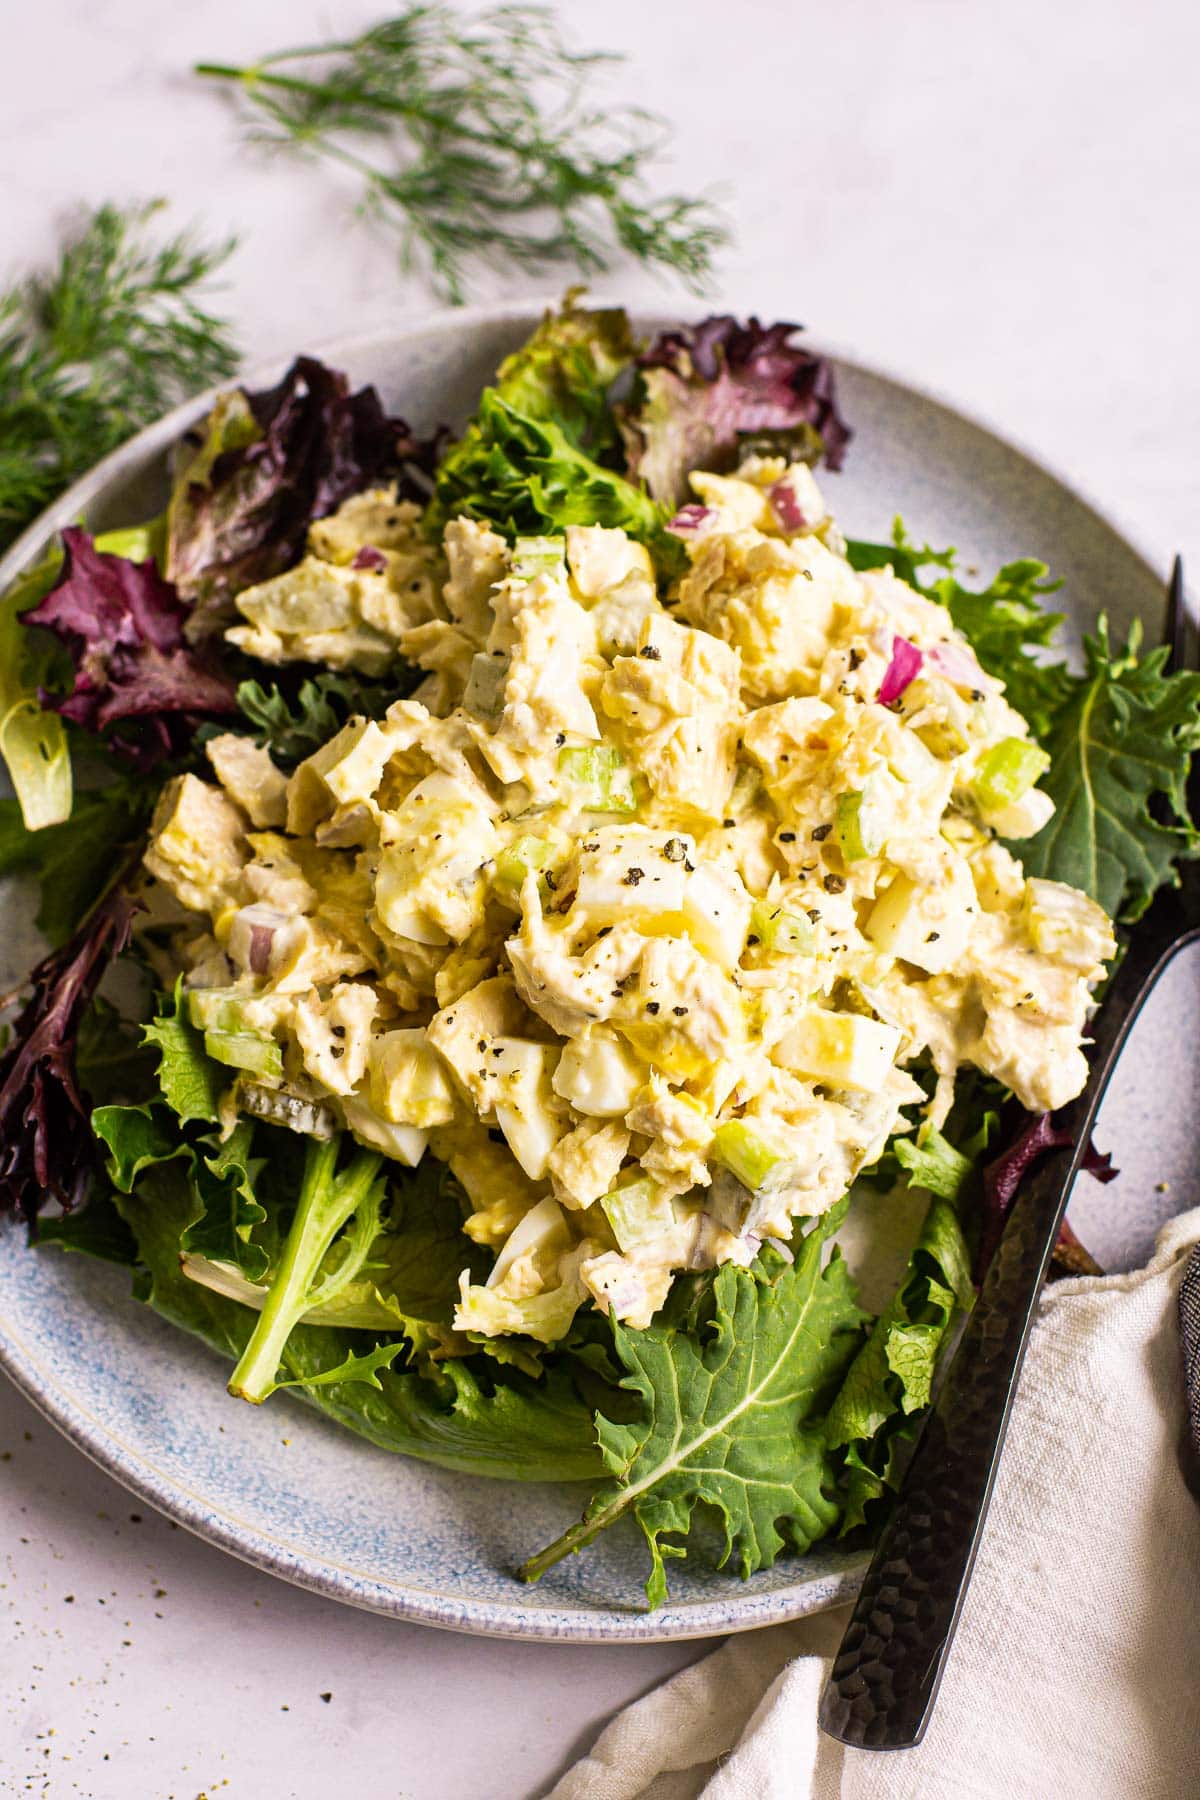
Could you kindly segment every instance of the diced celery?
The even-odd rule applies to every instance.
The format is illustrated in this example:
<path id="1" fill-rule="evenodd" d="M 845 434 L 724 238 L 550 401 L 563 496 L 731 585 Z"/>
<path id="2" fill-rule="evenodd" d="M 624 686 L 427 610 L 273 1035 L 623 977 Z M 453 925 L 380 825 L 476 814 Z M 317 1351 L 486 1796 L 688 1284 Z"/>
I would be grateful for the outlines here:
<path id="1" fill-rule="evenodd" d="M 566 578 L 566 548 L 564 539 L 545 537 L 526 537 L 515 540 L 511 561 L 511 575 L 517 579 L 530 580 L 540 574 L 556 575 Z"/>
<path id="2" fill-rule="evenodd" d="M 762 1187 L 775 1167 L 785 1159 L 746 1120 L 735 1120 L 722 1125 L 714 1136 L 711 1148 L 712 1157 L 735 1176 L 744 1186 L 753 1192 Z"/>
<path id="3" fill-rule="evenodd" d="M 835 830 L 838 843 L 844 857 L 850 863 L 879 855 L 886 840 L 888 822 L 880 788 L 869 776 L 862 790 L 845 792 L 838 797 L 835 818 Z"/>
<path id="4" fill-rule="evenodd" d="M 619 751 L 613 745 L 601 745 L 564 747 L 559 753 L 558 766 L 561 775 L 580 790 L 579 803 L 584 809 L 603 812 L 629 814 L 636 811 L 636 800 L 633 790 L 632 775 Z"/>
<path id="5" fill-rule="evenodd" d="M 210 1030 L 232 1034 L 245 1033 L 248 1029 L 245 1013 L 245 997 L 226 989 L 212 988 L 187 990 L 189 1020 L 192 1026 L 202 1031 Z"/>
<path id="6" fill-rule="evenodd" d="M 510 662 L 509 656 L 494 656 L 484 651 L 473 656 L 462 704 L 467 712 L 491 720 L 497 720 L 503 710 L 505 691 Z"/>
<path id="7" fill-rule="evenodd" d="M 1011 737 L 1002 740 L 989 749 L 977 765 L 972 783 L 973 792 L 984 811 L 998 811 L 1020 799 L 1050 766 L 1050 756 L 1037 745 L 1027 740 Z"/>
<path id="8" fill-rule="evenodd" d="M 814 947 L 814 934 L 812 924 L 805 914 L 764 900 L 756 902 L 751 913 L 750 932 L 766 950 L 787 954 L 810 954 Z"/>
<path id="9" fill-rule="evenodd" d="M 640 1177 L 617 1186 L 601 1199 L 600 1204 L 611 1226 L 619 1248 L 624 1253 L 638 1245 L 653 1240 L 672 1228 L 676 1221 L 671 1199 L 650 1178 Z"/>
<path id="10" fill-rule="evenodd" d="M 528 872 L 543 870 L 555 860 L 560 847 L 553 841 L 532 836 L 523 836 L 516 839 L 498 854 L 495 861 L 493 878 L 496 885 L 508 887 L 519 891 Z"/>
<path id="11" fill-rule="evenodd" d="M 205 1033 L 205 1050 L 209 1057 L 224 1065 L 266 1077 L 282 1077 L 283 1071 L 281 1046 L 273 1039 L 259 1034 L 208 1029 Z"/>

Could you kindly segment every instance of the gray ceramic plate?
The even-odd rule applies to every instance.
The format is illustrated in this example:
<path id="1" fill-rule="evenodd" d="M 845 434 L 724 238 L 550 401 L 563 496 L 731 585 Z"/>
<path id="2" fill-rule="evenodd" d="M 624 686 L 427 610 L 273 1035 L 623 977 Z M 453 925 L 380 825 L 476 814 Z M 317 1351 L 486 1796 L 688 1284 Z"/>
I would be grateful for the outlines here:
<path id="1" fill-rule="evenodd" d="M 655 1615 L 643 1611 L 644 1553 L 635 1532 L 614 1532 L 530 1589 L 516 1584 L 509 1571 L 576 1516 L 585 1498 L 579 1489 L 494 1483 L 387 1456 L 283 1398 L 258 1411 L 228 1399 L 216 1358 L 130 1300 L 125 1273 L 50 1252 L 30 1253 L 16 1229 L 0 1231 L 0 1360 L 18 1386 L 82 1450 L 141 1498 L 211 1541 L 267 1571 L 334 1598 L 394 1616 L 482 1634 L 592 1642 L 699 1637 L 746 1629 L 813 1612 L 851 1595 L 863 1565 L 833 1548 L 781 1563 L 749 1581 L 672 1566 L 672 1601 Z M 1121 627 L 1136 614 L 1158 620 L 1163 578 L 1093 508 L 1028 456 L 927 394 L 839 357 L 843 407 L 857 433 L 844 475 L 825 482 L 840 521 L 855 536 L 882 537 L 899 510 L 919 538 L 958 545 L 967 563 L 989 570 L 1018 552 L 1042 557 L 1065 579 L 1064 605 L 1077 623 L 1106 608 Z M 1138 1145 L 1138 1119 L 1182 1035 L 1195 984 L 1181 979 L 1152 1013 L 1107 1112 L 1125 1175 L 1120 1184 L 1081 1197 L 1073 1214 L 1083 1237 L 1113 1267 L 1138 1261 L 1173 1201 L 1153 1185 L 1165 1178 L 1177 1192 L 1194 1156 L 1183 1107 L 1171 1109 L 1177 1140 Z M 331 345 L 323 353 L 419 426 L 463 419 L 500 357 L 528 334 L 532 312 L 452 313 L 388 336 Z M 164 453 L 203 401 L 145 431 L 62 498 L 0 564 L 0 590 L 59 526 L 82 515 L 94 529 L 151 515 L 162 504 Z M 12 888 L 6 897 L 1 976 L 5 987 L 35 959 L 26 894 Z"/>

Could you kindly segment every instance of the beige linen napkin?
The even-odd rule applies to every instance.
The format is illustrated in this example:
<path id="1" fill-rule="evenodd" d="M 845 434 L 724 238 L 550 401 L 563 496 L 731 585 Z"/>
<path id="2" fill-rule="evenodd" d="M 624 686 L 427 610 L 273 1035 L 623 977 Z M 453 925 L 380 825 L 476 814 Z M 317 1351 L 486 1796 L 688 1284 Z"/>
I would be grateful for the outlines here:
<path id="1" fill-rule="evenodd" d="M 1184 1265 L 1200 1234 L 1200 1207 L 1165 1227 L 1150 1265 L 1135 1273 L 1061 1282 L 1047 1291 L 1040 1307 L 977 1566 L 932 1724 L 919 1749 L 882 1755 L 842 1749 L 816 1731 L 816 1701 L 847 1616 L 847 1610 L 736 1637 L 615 1718 L 586 1757 L 557 1783 L 554 1800 L 918 1800 L 1197 1800 L 1200 1795 L 1200 1511 L 1180 1472 L 1179 1446 L 1186 1424 L 1176 1306 Z"/>

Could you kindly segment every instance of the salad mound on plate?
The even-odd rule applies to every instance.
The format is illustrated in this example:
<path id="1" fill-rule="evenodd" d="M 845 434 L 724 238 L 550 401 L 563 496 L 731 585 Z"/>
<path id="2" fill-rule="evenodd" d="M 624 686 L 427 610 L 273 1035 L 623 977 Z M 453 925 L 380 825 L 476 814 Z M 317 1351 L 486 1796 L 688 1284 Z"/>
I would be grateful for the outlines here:
<path id="1" fill-rule="evenodd" d="M 235 1359 L 230 1391 L 255 1402 L 286 1386 L 381 1445 L 478 1473 L 593 1482 L 585 1518 L 525 1567 L 530 1576 L 628 1514 L 651 1550 L 650 1600 L 665 1595 L 664 1563 L 708 1510 L 742 1573 L 873 1521 L 898 1476 L 953 1318 L 972 1301 L 972 1261 L 996 1236 L 983 1169 L 1001 1117 L 1018 1132 L 1081 1090 L 1088 1014 L 1116 946 L 1112 918 L 1136 913 L 1195 843 L 1181 778 L 1200 731 L 1200 681 L 1090 639 L 1086 675 L 1033 655 L 1055 628 L 1041 564 L 1012 563 L 982 592 L 961 585 L 950 554 L 843 539 L 813 467 L 851 455 L 829 365 L 795 344 L 793 328 L 714 319 L 637 348 L 623 313 L 587 311 L 570 298 L 504 366 L 458 441 L 420 440 L 366 392 L 304 358 L 272 393 L 227 395 L 181 450 L 165 519 L 94 541 L 77 530 L 20 587 L 26 678 L 66 721 L 79 783 L 70 817 L 29 830 L 8 802 L 2 857 L 41 873 L 48 956 L 0 1068 L 0 1192 L 33 1223 L 47 1191 L 63 1208 L 38 1220 L 41 1239 L 131 1262 L 140 1296 Z M 857 1277 L 881 1243 L 908 1265 L 873 1313 L 860 1304 Z M 99 976 L 127 939 L 146 1000 L 96 998 Z M 1080 790 L 1117 801 L 1081 815 Z"/>

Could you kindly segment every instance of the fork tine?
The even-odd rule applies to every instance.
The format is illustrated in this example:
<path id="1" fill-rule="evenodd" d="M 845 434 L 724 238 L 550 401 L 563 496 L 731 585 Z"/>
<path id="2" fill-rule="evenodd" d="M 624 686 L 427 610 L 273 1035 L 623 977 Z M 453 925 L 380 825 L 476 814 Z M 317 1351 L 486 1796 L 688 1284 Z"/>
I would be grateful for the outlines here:
<path id="1" fill-rule="evenodd" d="M 1187 644 L 1188 628 L 1188 617 L 1184 597 L 1183 565 L 1181 556 L 1176 554 L 1168 587 L 1166 619 L 1164 629 L 1164 641 L 1169 648 L 1168 668 L 1172 673 L 1188 668 Z"/>

